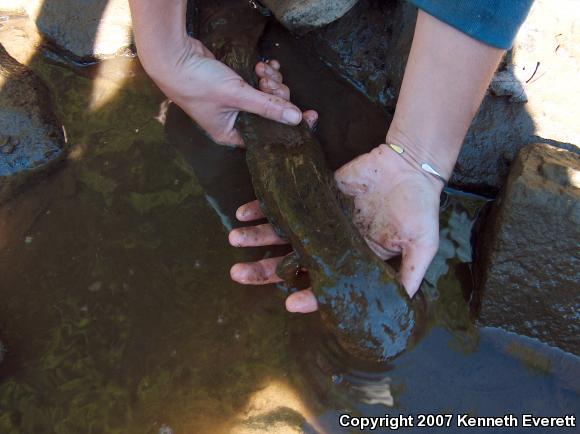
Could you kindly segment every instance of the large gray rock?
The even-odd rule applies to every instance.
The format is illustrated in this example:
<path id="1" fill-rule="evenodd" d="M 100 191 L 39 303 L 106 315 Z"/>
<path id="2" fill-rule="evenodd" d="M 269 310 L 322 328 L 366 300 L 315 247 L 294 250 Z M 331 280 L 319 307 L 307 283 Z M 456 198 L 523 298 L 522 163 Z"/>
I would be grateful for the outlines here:
<path id="1" fill-rule="evenodd" d="M 282 24 L 286 27 L 293 30 L 304 30 L 321 27 L 332 22 L 341 17 L 351 9 L 355 5 L 358 0 L 262 0 L 265 5 L 270 9 Z"/>
<path id="2" fill-rule="evenodd" d="M 4 202 L 33 176 L 50 168 L 63 158 L 65 145 L 64 132 L 52 109 L 50 93 L 46 86 L 34 73 L 11 57 L 0 43 L 0 205 Z"/>
<path id="3" fill-rule="evenodd" d="M 573 143 L 580 143 L 580 107 L 574 98 L 580 93 L 580 82 L 577 78 L 580 55 L 580 27 L 574 24 L 580 20 L 580 10 L 572 0 L 536 0 L 529 16 L 519 33 L 513 49 L 503 63 L 466 137 L 451 183 L 459 187 L 481 192 L 494 193 L 500 189 L 508 174 L 510 165 L 518 151 L 527 144 L 543 142 L 569 149 L 573 149 Z M 321 29 L 315 30 L 303 37 L 311 48 L 344 77 L 390 114 L 394 112 L 413 35 L 417 10 L 405 0 L 361 0 L 344 17 Z"/>
<path id="4" fill-rule="evenodd" d="M 35 22 L 46 40 L 78 61 L 87 61 L 97 58 L 109 57 L 126 52 L 133 42 L 132 35 L 131 15 L 127 0 L 0 0 L 0 10 L 8 10 L 14 12 L 24 12 Z"/>
<path id="5" fill-rule="evenodd" d="M 580 155 L 548 145 L 539 144 L 525 147 L 519 154 L 512 168 L 504 189 L 494 205 L 486 225 L 482 228 L 483 238 L 477 249 L 476 275 L 479 279 L 478 285 L 481 296 L 479 322 L 484 325 L 495 326 L 539 339 L 573 353 L 580 355 Z"/>

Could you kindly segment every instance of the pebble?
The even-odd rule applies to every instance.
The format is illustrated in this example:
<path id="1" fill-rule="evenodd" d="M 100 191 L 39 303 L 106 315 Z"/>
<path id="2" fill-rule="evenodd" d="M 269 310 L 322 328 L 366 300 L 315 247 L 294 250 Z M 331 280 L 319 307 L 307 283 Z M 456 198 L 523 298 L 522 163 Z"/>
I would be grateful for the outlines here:
<path id="1" fill-rule="evenodd" d="M 171 427 L 165 424 L 163 424 L 160 428 L 158 432 L 158 434 L 172 434 L 174 433 Z"/>
<path id="2" fill-rule="evenodd" d="M 102 287 L 102 282 L 98 281 L 93 283 L 88 287 L 88 290 L 91 292 L 98 292 Z"/>

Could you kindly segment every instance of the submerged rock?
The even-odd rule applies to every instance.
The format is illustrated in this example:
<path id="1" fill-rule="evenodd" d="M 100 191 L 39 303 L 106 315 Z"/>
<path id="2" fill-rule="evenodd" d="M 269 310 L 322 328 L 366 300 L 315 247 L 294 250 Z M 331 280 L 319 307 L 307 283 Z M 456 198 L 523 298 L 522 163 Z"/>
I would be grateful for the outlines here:
<path id="1" fill-rule="evenodd" d="M 5 201 L 33 175 L 46 170 L 62 159 L 64 155 L 65 140 L 63 130 L 52 109 L 50 93 L 47 87 L 34 73 L 11 57 L 0 43 L 0 204 Z"/>
<path id="2" fill-rule="evenodd" d="M 232 421 L 232 425 L 228 431 L 231 434 L 257 434 L 261 433 L 278 434 L 312 434 L 328 432 L 319 426 L 315 414 L 311 409 L 312 404 L 308 402 L 305 398 L 292 384 L 280 381 L 270 381 L 264 385 L 250 396 L 246 405 L 241 410 L 237 418 Z"/>
<path id="3" fill-rule="evenodd" d="M 520 152 L 511 171 L 505 187 L 492 209 L 488 222 L 485 226 L 482 242 L 478 247 L 477 274 L 480 278 L 478 285 L 481 297 L 479 322 L 484 325 L 493 326 L 533 337 L 576 354 L 580 354 L 580 324 L 578 320 L 578 308 L 580 304 L 580 154 L 545 145 L 531 145 Z"/>
<path id="4" fill-rule="evenodd" d="M 278 407 L 272 411 L 252 417 L 238 423 L 231 429 L 230 434 L 258 434 L 266 432 L 273 434 L 305 434 L 308 432 L 303 427 L 306 423 L 302 415 L 287 407 Z"/>
<path id="5" fill-rule="evenodd" d="M 27 0 L 0 0 L 0 10 L 7 10 L 15 12 L 25 12 L 30 18 L 34 20 L 45 38 L 59 49 L 67 52 L 77 60 L 82 61 L 111 56 L 124 52 L 133 44 L 131 18 L 128 0 L 61 0 L 57 1 Z"/>

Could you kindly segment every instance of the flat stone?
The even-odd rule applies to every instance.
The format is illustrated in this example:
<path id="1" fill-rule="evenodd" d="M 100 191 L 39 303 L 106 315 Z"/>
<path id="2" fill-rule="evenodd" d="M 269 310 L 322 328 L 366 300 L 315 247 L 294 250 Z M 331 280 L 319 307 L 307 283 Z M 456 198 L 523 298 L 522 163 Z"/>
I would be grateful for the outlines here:
<path id="1" fill-rule="evenodd" d="M 330 23 L 341 17 L 351 9 L 356 4 L 358 0 L 263 0 L 263 2 L 273 13 L 282 24 L 289 29 L 294 30 L 306 30 L 321 27 Z"/>
<path id="2" fill-rule="evenodd" d="M 19 14 L 6 16 L 6 19 L 0 23 L 0 43 L 10 55 L 13 59 L 22 64 L 34 68 L 34 60 L 37 55 L 41 53 L 42 47 L 42 36 L 33 21 L 29 19 L 26 15 Z"/>
<path id="3" fill-rule="evenodd" d="M 51 168 L 64 157 L 65 141 L 63 129 L 52 109 L 50 92 L 43 82 L 34 73 L 11 57 L 0 43 L 0 128 L 2 145 L 0 151 L 0 205 L 11 197 L 31 178 Z"/>
<path id="4" fill-rule="evenodd" d="M 327 432 L 319 426 L 314 414 L 299 392 L 292 386 L 284 382 L 272 381 L 256 392 L 250 397 L 247 404 L 227 431 L 232 434 L 251 434 L 266 433 L 277 434 L 299 434 Z"/>
<path id="5" fill-rule="evenodd" d="M 88 61 L 92 59 L 109 57 L 126 52 L 133 44 L 131 18 L 128 0 L 63 0 L 55 1 L 33 0 L 0 0 L 0 10 L 7 10 L 11 12 L 25 12 L 36 24 L 46 40 L 78 61 Z"/>
<path id="6" fill-rule="evenodd" d="M 580 154 L 543 144 L 537 144 L 524 147 L 517 156 L 503 191 L 495 203 L 483 230 L 482 240 L 477 247 L 476 273 L 480 298 L 480 324 L 497 327 L 529 336 L 576 354 L 580 353 Z"/>
<path id="7" fill-rule="evenodd" d="M 249 418 L 236 424 L 230 431 L 231 434 L 258 434 L 266 432 L 273 434 L 306 434 L 306 431 L 302 427 L 305 422 L 303 417 L 298 413 L 286 407 L 279 407 L 265 414 Z"/>
<path id="8" fill-rule="evenodd" d="M 536 0 L 528 18 L 520 30 L 513 49 L 508 53 L 498 72 L 466 137 L 451 183 L 460 188 L 483 193 L 497 193 L 507 178 L 510 165 L 520 149 L 527 144 L 546 143 L 572 150 L 580 141 L 580 108 L 576 100 L 580 92 L 580 82 L 577 78 L 580 66 L 580 27 L 574 24 L 580 20 L 580 10 L 574 0 Z M 390 114 L 394 113 L 415 26 L 416 9 L 407 1 L 386 1 L 360 0 L 345 16 L 323 28 L 312 31 L 304 37 L 310 48 L 352 84 Z"/>

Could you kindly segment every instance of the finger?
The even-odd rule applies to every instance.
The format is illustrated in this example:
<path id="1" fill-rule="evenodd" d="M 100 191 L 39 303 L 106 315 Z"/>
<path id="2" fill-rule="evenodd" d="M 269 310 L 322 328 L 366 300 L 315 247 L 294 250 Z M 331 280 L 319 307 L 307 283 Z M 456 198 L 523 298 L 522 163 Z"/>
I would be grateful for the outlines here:
<path id="1" fill-rule="evenodd" d="M 303 113 L 303 118 L 306 123 L 307 123 L 308 127 L 312 130 L 315 128 L 318 122 L 319 115 L 318 114 L 315 110 L 308 110 L 304 112 Z"/>
<path id="2" fill-rule="evenodd" d="M 246 263 L 240 263 L 233 265 L 230 272 L 231 279 L 241 284 L 256 285 L 282 282 L 282 280 L 276 273 L 276 268 L 282 259 L 281 257 L 264 259 L 256 262 Z"/>
<path id="3" fill-rule="evenodd" d="M 236 212 L 236 218 L 240 221 L 244 222 L 256 220 L 260 219 L 265 218 L 265 216 L 262 211 L 258 199 L 253 201 L 245 204 L 239 207 Z"/>
<path id="4" fill-rule="evenodd" d="M 271 245 L 281 245 L 288 244 L 288 242 L 280 237 L 275 231 L 271 224 L 264 224 L 250 227 L 238 228 L 231 231 L 228 238 L 231 245 L 238 247 L 253 247 Z"/>
<path id="5" fill-rule="evenodd" d="M 412 245 L 403 249 L 402 258 L 402 262 L 400 272 L 400 279 L 410 297 L 413 297 L 418 290 L 424 276 L 436 253 L 438 248 L 437 242 L 424 245 Z"/>
<path id="6" fill-rule="evenodd" d="M 267 78 L 271 79 L 276 82 L 281 83 L 283 82 L 283 77 L 281 73 L 267 63 L 263 62 L 258 62 L 255 68 L 256 74 L 261 78 Z"/>
<path id="7" fill-rule="evenodd" d="M 280 70 L 281 65 L 280 64 L 276 59 L 272 59 L 265 62 L 267 63 L 273 68 L 276 70 Z"/>
<path id="8" fill-rule="evenodd" d="M 370 181 L 366 181 L 367 176 L 359 168 L 359 164 L 356 164 L 362 156 L 361 156 L 344 165 L 335 171 L 334 177 L 340 191 L 345 194 L 351 196 L 357 196 L 368 192 Z"/>
<path id="9" fill-rule="evenodd" d="M 285 85 L 281 83 L 276 82 L 266 77 L 260 79 L 259 84 L 259 89 L 263 92 L 270 94 L 275 95 L 286 100 L 290 100 L 290 92 L 289 88 Z"/>
<path id="10" fill-rule="evenodd" d="M 280 83 L 284 82 L 283 81 L 283 76 L 280 71 L 274 68 L 266 62 L 264 69 L 265 75 L 269 78 Z"/>
<path id="11" fill-rule="evenodd" d="M 365 235 L 365 240 L 367 244 L 375 254 L 383 260 L 387 260 L 392 258 L 401 254 L 401 250 L 396 250 L 390 249 L 385 246 L 366 236 Z M 362 232 L 362 228 L 357 226 L 358 230 Z"/>
<path id="12" fill-rule="evenodd" d="M 216 136 L 210 135 L 215 142 L 222 145 L 239 147 L 244 149 L 245 145 L 243 139 L 241 135 L 238 130 L 234 129 L 230 129 L 227 133 L 221 134 L 220 136 Z"/>
<path id="13" fill-rule="evenodd" d="M 240 110 L 253 113 L 275 121 L 290 125 L 297 125 L 302 120 L 302 113 L 297 107 L 288 101 L 280 97 L 262 92 L 246 84 L 241 87 L 242 89 L 234 99 L 234 107 Z"/>
<path id="14" fill-rule="evenodd" d="M 311 289 L 306 289 L 294 293 L 287 297 L 286 302 L 286 308 L 289 312 L 300 313 L 310 313 L 318 310 L 318 304 L 315 296 Z"/>

